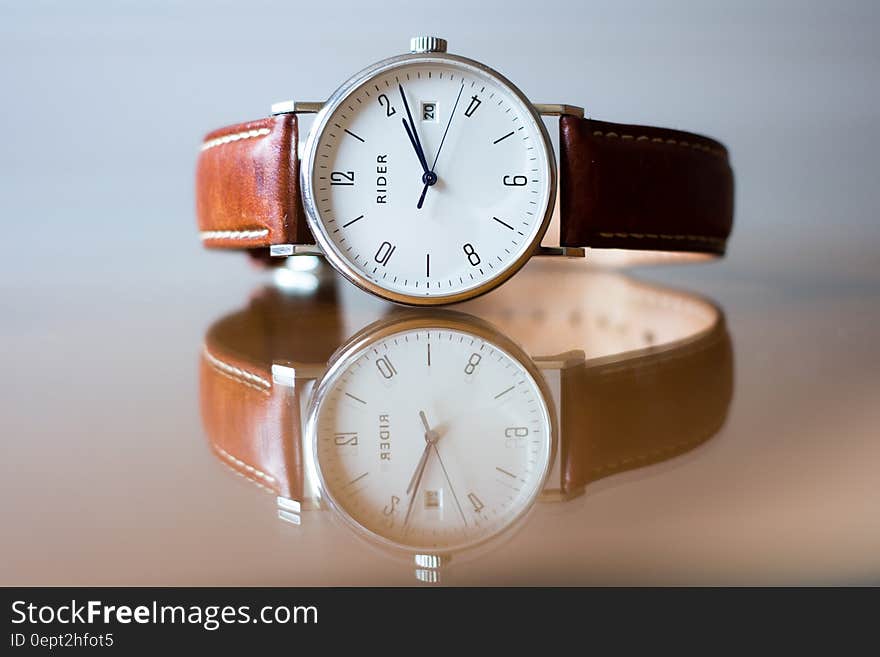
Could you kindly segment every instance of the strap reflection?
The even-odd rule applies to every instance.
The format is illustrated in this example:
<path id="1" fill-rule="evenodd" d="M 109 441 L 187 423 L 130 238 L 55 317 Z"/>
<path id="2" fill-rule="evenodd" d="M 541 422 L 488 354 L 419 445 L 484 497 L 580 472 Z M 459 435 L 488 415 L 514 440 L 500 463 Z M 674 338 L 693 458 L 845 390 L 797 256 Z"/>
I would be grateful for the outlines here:
<path id="1" fill-rule="evenodd" d="M 358 295 L 320 262 L 279 272 L 279 284 L 255 290 L 245 307 L 217 320 L 206 333 L 200 367 L 201 412 L 206 433 L 215 455 L 235 472 L 276 496 L 279 518 L 300 525 L 312 510 L 329 509 L 350 530 L 390 553 L 415 558 L 420 579 L 435 582 L 438 568 L 452 557 L 479 555 L 524 524 L 537 501 L 566 501 L 583 493 L 596 480 L 677 457 L 709 440 L 724 425 L 733 390 L 733 348 L 721 309 L 700 297 L 639 282 L 621 275 L 537 259 L 496 292 L 449 310 L 407 310 Z"/>

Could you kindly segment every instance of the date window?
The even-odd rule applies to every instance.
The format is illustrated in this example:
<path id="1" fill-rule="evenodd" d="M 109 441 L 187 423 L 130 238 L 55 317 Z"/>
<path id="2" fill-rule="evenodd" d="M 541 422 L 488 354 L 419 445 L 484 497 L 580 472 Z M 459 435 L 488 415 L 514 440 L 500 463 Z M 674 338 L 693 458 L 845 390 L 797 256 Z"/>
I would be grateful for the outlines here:
<path id="1" fill-rule="evenodd" d="M 426 490 L 424 499 L 425 509 L 438 509 L 442 507 L 442 490 Z"/>
<path id="2" fill-rule="evenodd" d="M 421 120 L 424 122 L 430 121 L 431 122 L 436 122 L 439 120 L 438 115 L 438 110 L 436 101 L 421 101 Z"/>

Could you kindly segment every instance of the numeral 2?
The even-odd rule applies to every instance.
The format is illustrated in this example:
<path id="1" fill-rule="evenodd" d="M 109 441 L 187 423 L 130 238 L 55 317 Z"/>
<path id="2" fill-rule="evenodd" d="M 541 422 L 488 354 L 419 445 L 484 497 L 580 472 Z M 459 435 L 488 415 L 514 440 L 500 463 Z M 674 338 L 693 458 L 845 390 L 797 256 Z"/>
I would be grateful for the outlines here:
<path id="1" fill-rule="evenodd" d="M 380 94 L 377 99 L 380 105 L 385 109 L 386 113 L 386 117 L 391 117 L 396 113 L 396 109 L 392 105 L 388 97 L 384 94 Z"/>
<path id="2" fill-rule="evenodd" d="M 397 506 L 400 502 L 400 498 L 395 495 L 391 495 L 390 503 L 383 508 L 383 514 L 386 516 L 391 516 L 396 512 Z"/>

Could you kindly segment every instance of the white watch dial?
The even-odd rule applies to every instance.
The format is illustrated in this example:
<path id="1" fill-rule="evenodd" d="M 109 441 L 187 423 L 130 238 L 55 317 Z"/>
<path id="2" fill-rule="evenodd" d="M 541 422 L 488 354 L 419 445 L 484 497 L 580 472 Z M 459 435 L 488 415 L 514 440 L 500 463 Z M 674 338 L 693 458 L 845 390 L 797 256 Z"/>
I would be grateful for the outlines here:
<path id="1" fill-rule="evenodd" d="M 474 65 L 451 59 L 407 59 L 364 78 L 334 100 L 310 144 L 307 156 L 306 203 L 315 234 L 333 260 L 350 278 L 400 302 L 431 303 L 473 296 L 521 265 L 545 228 L 555 183 L 555 171 L 543 126 L 520 95 L 497 75 Z"/>
<path id="2" fill-rule="evenodd" d="M 361 347 L 334 367 L 310 419 L 315 445 L 315 457 L 324 492 L 345 517 L 372 536 L 397 547 L 414 550 L 455 550 L 481 542 L 505 529 L 529 508 L 544 484 L 551 454 L 551 422 L 543 391 L 526 367 L 506 350 L 477 335 L 457 329 L 418 329 L 402 331 Z"/>

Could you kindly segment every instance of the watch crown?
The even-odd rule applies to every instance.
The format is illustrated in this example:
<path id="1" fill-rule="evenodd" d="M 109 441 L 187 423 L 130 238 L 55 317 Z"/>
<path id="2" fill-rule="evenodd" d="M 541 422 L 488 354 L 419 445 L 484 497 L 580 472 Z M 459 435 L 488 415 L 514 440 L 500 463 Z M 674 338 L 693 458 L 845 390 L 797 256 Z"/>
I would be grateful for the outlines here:
<path id="1" fill-rule="evenodd" d="M 418 36 L 410 39 L 410 53 L 424 53 L 439 52 L 443 53 L 447 52 L 447 41 L 442 38 L 431 36 Z"/>
<path id="2" fill-rule="evenodd" d="M 440 574 L 439 569 L 448 562 L 448 557 L 434 554 L 416 554 L 414 557 L 416 567 L 415 572 L 415 576 L 419 581 L 430 584 L 436 584 L 440 582 Z"/>

